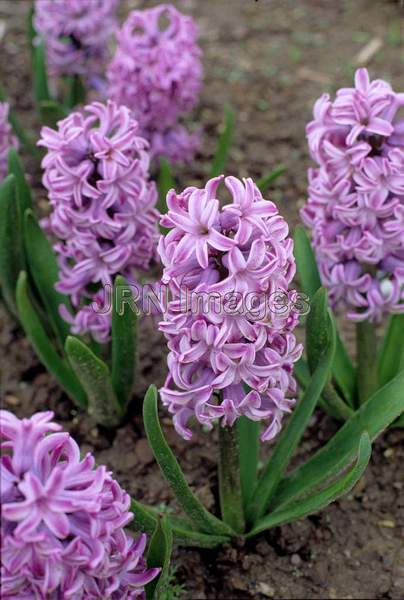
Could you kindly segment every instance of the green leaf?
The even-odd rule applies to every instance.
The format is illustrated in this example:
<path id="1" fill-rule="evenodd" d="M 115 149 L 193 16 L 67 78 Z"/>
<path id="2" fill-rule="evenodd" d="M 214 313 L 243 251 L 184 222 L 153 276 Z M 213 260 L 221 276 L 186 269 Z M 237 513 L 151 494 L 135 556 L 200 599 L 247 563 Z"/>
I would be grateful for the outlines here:
<path id="1" fill-rule="evenodd" d="M 238 429 L 239 443 L 240 469 L 241 488 L 244 508 L 245 513 L 257 480 L 257 469 L 259 454 L 259 445 L 260 423 L 243 416 L 238 419 L 236 424 Z"/>
<path id="2" fill-rule="evenodd" d="M 174 526 L 173 531 L 175 541 L 178 545 L 192 547 L 211 549 L 215 548 L 229 542 L 230 538 L 229 536 L 206 534 L 180 527 Z"/>
<path id="3" fill-rule="evenodd" d="M 310 240 L 303 226 L 299 225 L 295 228 L 294 243 L 294 252 L 298 271 L 303 292 L 311 299 L 321 286 L 321 281 L 316 262 L 315 256 L 311 246 Z M 353 400 L 355 392 L 356 373 L 351 360 L 341 339 L 337 331 L 336 346 L 336 350 L 332 372 L 333 376 L 345 399 L 350 406 L 354 406 Z"/>
<path id="4" fill-rule="evenodd" d="M 42 123 L 52 128 L 56 128 L 58 121 L 67 117 L 67 113 L 61 105 L 56 101 L 51 99 L 49 100 L 41 101 L 38 106 L 39 108 L 39 115 Z"/>
<path id="5" fill-rule="evenodd" d="M 368 432 L 372 441 L 404 411 L 404 371 L 401 371 L 396 377 L 377 392 L 355 412 L 353 416 L 348 420 L 332 438 L 305 463 L 293 471 L 281 482 L 272 502 L 274 508 L 282 507 L 297 498 L 310 491 L 330 477 L 335 476 L 352 461 L 356 451 L 355 442 L 364 432 Z"/>
<path id="6" fill-rule="evenodd" d="M 378 364 L 378 371 L 379 385 L 382 386 L 389 382 L 399 371 L 400 367 L 404 367 L 403 360 L 404 362 L 404 314 L 391 315 L 388 326 L 379 355 Z"/>
<path id="7" fill-rule="evenodd" d="M 73 372 L 55 350 L 44 329 L 34 309 L 28 293 L 26 272 L 22 271 L 19 276 L 17 285 L 16 296 L 18 311 L 22 326 L 27 336 L 30 340 L 35 351 L 41 361 L 56 380 L 72 399 L 79 407 L 85 409 L 87 405 L 87 401 L 85 393 Z"/>
<path id="8" fill-rule="evenodd" d="M 297 269 L 300 277 L 301 286 L 304 293 L 308 295 L 310 299 L 313 297 L 316 292 L 321 286 L 321 281 L 317 266 L 315 256 L 310 241 L 304 228 L 302 225 L 297 225 L 294 236 L 294 253 L 296 260 Z"/>
<path id="9" fill-rule="evenodd" d="M 190 527 L 187 527 L 183 520 L 176 517 L 170 516 L 169 521 L 176 543 L 180 545 L 197 547 L 202 548 L 214 548 L 228 542 L 230 538 L 226 536 L 204 534 L 194 530 Z M 140 531 L 152 534 L 156 527 L 158 516 L 157 510 L 146 506 L 139 502 L 131 499 L 131 511 L 134 515 L 134 519 L 129 523 L 128 527 L 136 531 Z"/>
<path id="10" fill-rule="evenodd" d="M 191 490 L 179 465 L 172 451 L 165 440 L 158 418 L 157 399 L 157 390 L 155 386 L 151 385 L 146 394 L 143 405 L 143 417 L 146 434 L 151 448 L 158 464 L 164 476 L 169 484 L 175 495 L 179 504 L 195 525 L 201 532 L 217 534 L 232 535 L 232 530 L 208 511 L 197 498 Z"/>
<path id="11" fill-rule="evenodd" d="M 32 199 L 31 190 L 26 180 L 22 163 L 18 154 L 14 148 L 10 148 L 8 155 L 8 171 L 15 176 L 17 201 L 19 205 L 21 218 L 23 217 L 27 209 L 32 209 Z"/>
<path id="12" fill-rule="evenodd" d="M 73 369 L 87 394 L 88 402 L 88 412 L 94 419 L 98 423 L 108 427 L 114 427 L 118 425 L 122 416 L 122 411 L 114 392 L 108 367 L 104 362 L 100 359 L 82 342 L 79 339 L 69 335 L 66 340 L 65 347 L 66 353 Z"/>
<path id="13" fill-rule="evenodd" d="M 13 314 L 17 313 L 15 301 L 15 290 L 19 273 L 24 267 L 20 222 L 19 206 L 16 197 L 16 180 L 14 175 L 9 174 L 0 185 L 0 285 L 2 290 L 2 294 L 7 307 Z"/>
<path id="14" fill-rule="evenodd" d="M 33 61 L 34 93 L 35 102 L 38 107 L 40 106 L 41 102 L 50 101 L 51 99 L 48 83 L 46 60 L 46 49 L 44 40 L 40 39 L 33 47 Z"/>
<path id="15" fill-rule="evenodd" d="M 36 36 L 36 32 L 33 23 L 34 15 L 35 11 L 33 5 L 31 5 L 27 14 L 27 39 L 31 53 L 32 53 L 33 49 L 34 43 L 33 43 Z"/>
<path id="16" fill-rule="evenodd" d="M 210 173 L 210 177 L 215 177 L 224 173 L 230 149 L 233 136 L 234 124 L 234 113 L 230 106 L 225 106 L 225 116 L 223 130 L 219 137 L 216 152 L 213 159 Z"/>
<path id="17" fill-rule="evenodd" d="M 66 106 L 68 110 L 74 109 L 77 105 L 84 104 L 86 99 L 86 89 L 80 76 L 76 74 L 70 77 L 68 81 L 68 95 L 66 101 Z"/>
<path id="18" fill-rule="evenodd" d="M 166 214 L 167 210 L 166 198 L 167 194 L 170 190 L 175 188 L 175 181 L 171 173 L 170 165 L 168 161 L 165 157 L 161 157 L 159 166 L 158 183 L 158 189 L 159 197 L 158 208 L 161 214 Z"/>
<path id="19" fill-rule="evenodd" d="M 26 252 L 30 273 L 53 328 L 54 332 L 61 344 L 63 350 L 65 341 L 70 332 L 70 328 L 67 322 L 60 316 L 59 309 L 60 305 L 65 305 L 67 309 L 71 311 L 70 303 L 67 297 L 55 290 L 55 285 L 59 278 L 59 270 L 52 247 L 43 231 L 37 222 L 32 210 L 28 210 L 25 214 L 24 227 L 24 237 Z"/>
<path id="20" fill-rule="evenodd" d="M 328 332 L 326 338 L 326 343 L 323 348 L 323 354 L 318 356 L 316 368 L 300 401 L 293 411 L 277 442 L 270 458 L 262 474 L 254 491 L 248 511 L 248 522 L 253 523 L 265 513 L 287 467 L 301 439 L 315 408 L 321 393 L 330 375 L 330 371 L 335 350 L 335 331 L 333 322 L 326 312 L 324 317 L 328 322 Z M 313 303 L 317 302 L 321 305 L 323 295 L 316 295 Z"/>
<path id="21" fill-rule="evenodd" d="M 257 186 L 263 195 L 265 194 L 272 183 L 280 176 L 285 173 L 286 169 L 283 165 L 276 168 L 271 172 L 265 175 L 258 180 Z"/>
<path id="22" fill-rule="evenodd" d="M 310 311 L 307 318 L 306 325 L 306 349 L 309 369 L 313 374 L 325 349 L 329 344 L 331 329 L 329 324 L 327 291 L 321 286 L 314 295 L 311 304 Z"/>
<path id="23" fill-rule="evenodd" d="M 368 434 L 365 431 L 360 438 L 357 462 L 355 466 L 346 474 L 326 488 L 293 504 L 282 510 L 276 510 L 258 521 L 256 525 L 246 537 L 252 537 L 267 529 L 297 520 L 319 511 L 341 496 L 347 493 L 355 486 L 362 476 L 369 462 L 371 454 L 371 442 Z"/>
<path id="24" fill-rule="evenodd" d="M 137 358 L 137 315 L 132 306 L 127 304 L 127 297 L 125 294 L 125 303 L 123 294 L 129 292 L 129 296 L 133 299 L 130 287 L 126 281 L 122 276 L 117 276 L 114 283 L 113 296 L 112 325 L 112 384 L 123 414 L 125 414 L 131 395 L 134 383 Z"/>
<path id="25" fill-rule="evenodd" d="M 145 588 L 147 600 L 159 600 L 162 593 L 168 582 L 169 570 L 173 539 L 172 538 L 172 533 L 167 515 L 158 519 L 156 528 L 151 538 L 147 554 L 147 568 L 160 568 L 161 570 L 158 576 L 148 583 Z"/>
<path id="26" fill-rule="evenodd" d="M 129 523 L 128 527 L 132 529 L 150 534 L 154 533 L 157 523 L 157 516 L 154 510 L 150 508 L 137 501 L 132 498 L 131 501 L 131 505 L 130 509 L 134 516 L 134 519 Z"/>

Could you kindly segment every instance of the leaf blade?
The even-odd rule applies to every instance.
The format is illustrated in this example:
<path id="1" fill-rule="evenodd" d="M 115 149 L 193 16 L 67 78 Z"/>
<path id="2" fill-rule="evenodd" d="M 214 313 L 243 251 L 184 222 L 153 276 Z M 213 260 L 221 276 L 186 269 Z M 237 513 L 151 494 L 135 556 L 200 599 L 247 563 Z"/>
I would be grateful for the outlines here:
<path id="1" fill-rule="evenodd" d="M 344 476 L 324 489 L 310 496 L 283 510 L 278 510 L 273 512 L 260 520 L 247 537 L 252 537 L 263 531 L 276 526 L 303 518 L 324 508 L 339 497 L 349 492 L 356 484 L 362 476 L 369 462 L 371 454 L 371 442 L 368 434 L 365 431 L 360 438 L 357 461 L 356 465 Z"/>
<path id="2" fill-rule="evenodd" d="M 65 343 L 65 351 L 73 370 L 87 394 L 88 402 L 88 411 L 95 421 L 107 427 L 114 427 L 118 425 L 122 414 L 113 389 L 108 366 L 100 359 L 82 342 L 77 338 L 72 336 L 68 336 Z"/>
<path id="3" fill-rule="evenodd" d="M 16 297 L 19 315 L 22 326 L 34 349 L 39 358 L 60 385 L 76 403 L 79 407 L 85 409 L 87 406 L 87 399 L 85 393 L 76 377 L 72 371 L 64 362 L 53 347 L 37 315 L 29 298 L 27 284 L 27 278 L 26 274 L 23 270 L 19 275 L 16 292 Z"/>
<path id="4" fill-rule="evenodd" d="M 147 564 L 148 568 L 161 568 L 160 572 L 158 576 L 147 584 L 145 588 L 147 600 L 159 599 L 162 592 L 168 581 L 170 561 L 173 542 L 173 536 L 167 515 L 162 517 L 158 519 L 156 527 L 150 541 L 147 556 Z"/>
<path id="5" fill-rule="evenodd" d="M 174 493 L 181 507 L 195 525 L 201 532 L 208 533 L 222 533 L 225 535 L 232 535 L 233 533 L 231 529 L 221 521 L 212 515 L 200 502 L 190 488 L 180 467 L 172 451 L 165 440 L 158 418 L 157 401 L 157 390 L 154 385 L 151 385 L 146 394 L 143 405 L 143 420 L 148 441 L 158 464 L 164 476 Z"/>
<path id="6" fill-rule="evenodd" d="M 383 386 L 397 374 L 404 358 L 404 314 L 391 315 L 387 331 L 385 335 L 379 355 L 378 364 L 378 371 L 379 385 Z"/>
<path id="7" fill-rule="evenodd" d="M 17 315 L 15 292 L 19 273 L 24 267 L 21 232 L 20 227 L 20 223 L 19 206 L 16 200 L 16 180 L 14 174 L 9 174 L 0 185 L 0 283 L 4 300 L 8 308 L 12 314 Z"/>
<path id="8" fill-rule="evenodd" d="M 269 173 L 260 178 L 257 183 L 257 186 L 263 195 L 266 193 L 270 185 L 277 179 L 286 172 L 286 167 L 280 165 L 273 170 Z"/>
<path id="9" fill-rule="evenodd" d="M 234 129 L 234 113 L 230 106 L 226 105 L 224 111 L 224 124 L 223 129 L 219 137 L 216 151 L 212 163 L 210 174 L 212 178 L 220 175 L 224 173 L 230 150 Z"/>
<path id="10" fill-rule="evenodd" d="M 404 384 L 404 371 L 401 371 L 396 377 L 377 392 L 352 415 L 332 438 L 305 463 L 295 469 L 283 479 L 274 497 L 272 504 L 274 509 L 288 504 L 298 497 L 319 485 L 328 477 L 336 475 L 352 458 L 356 450 L 352 441 L 359 438 L 364 432 L 368 432 L 371 442 L 404 411 L 404 395 L 402 391 Z"/>
<path id="11" fill-rule="evenodd" d="M 52 247 L 42 229 L 36 220 L 32 211 L 28 209 L 25 214 L 24 225 L 24 238 L 26 253 L 30 274 L 44 306 L 46 310 L 54 331 L 61 344 L 61 348 L 63 349 L 65 341 L 70 332 L 70 328 L 67 322 L 60 316 L 59 308 L 62 304 L 71 312 L 71 306 L 67 297 L 56 290 L 55 285 L 59 278 L 59 270 Z"/>
<path id="12" fill-rule="evenodd" d="M 121 307 L 120 303 L 123 298 L 120 294 L 129 289 L 131 299 L 133 300 L 132 293 L 125 278 L 121 276 L 117 276 L 114 283 L 113 296 L 112 319 L 112 385 L 123 414 L 125 414 L 130 398 L 134 383 L 137 358 L 137 316 L 130 306 L 125 306 L 127 302 Z"/>

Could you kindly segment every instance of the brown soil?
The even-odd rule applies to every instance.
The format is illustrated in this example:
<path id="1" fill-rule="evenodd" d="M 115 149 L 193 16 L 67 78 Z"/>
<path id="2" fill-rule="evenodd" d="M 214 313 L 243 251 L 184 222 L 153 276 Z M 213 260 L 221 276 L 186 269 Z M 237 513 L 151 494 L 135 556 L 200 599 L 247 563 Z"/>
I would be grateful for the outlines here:
<path id="1" fill-rule="evenodd" d="M 224 104 L 229 102 L 237 111 L 237 126 L 228 171 L 234 174 L 260 176 L 283 162 L 288 173 L 280 178 L 271 194 L 293 227 L 298 220 L 298 209 L 305 200 L 305 170 L 309 164 L 303 133 L 313 102 L 321 93 L 349 83 L 360 52 L 373 38 L 381 38 L 381 47 L 368 61 L 372 75 L 390 80 L 397 89 L 404 89 L 403 12 L 399 2 L 356 0 L 334 2 L 323 0 L 222 0 L 212 1 L 183 0 L 174 4 L 195 17 L 200 25 L 206 66 L 205 85 L 198 117 L 207 132 L 203 154 L 193 166 L 179 173 L 179 186 L 203 179 L 208 156 L 212 154 Z M 404 598 L 404 488 L 402 464 L 404 459 L 404 431 L 390 430 L 376 443 L 370 468 L 352 493 L 318 515 L 291 525 L 277 528 L 242 547 L 230 546 L 213 551 L 178 548 L 174 553 L 178 582 L 185 584 L 183 600 L 257 598 Z M 54 410 L 58 421 L 75 436 L 84 451 L 94 451 L 98 462 L 108 464 L 122 485 L 138 499 L 154 505 L 163 503 L 175 509 L 175 503 L 162 479 L 145 441 L 140 418 L 134 418 L 112 436 L 96 427 L 89 417 L 78 413 L 41 365 L 18 327 L 3 311 L 0 316 L 1 384 L 3 406 L 22 417 L 47 408 Z M 21 0 L 0 0 L 0 42 L 1 78 L 25 126 L 35 127 L 30 90 L 29 62 L 24 31 L 25 17 L 30 3 Z M 216 509 L 216 436 L 198 433 L 190 444 L 177 437 L 168 418 L 163 417 L 166 434 L 192 485 L 209 508 Z M 134 396 L 139 405 L 148 383 L 162 384 L 166 370 L 164 343 L 150 321 L 141 323 L 140 348 L 140 374 Z M 301 448 L 304 455 L 328 440 L 336 425 L 319 413 L 314 416 Z M 34 160 L 24 155 L 26 167 L 34 185 L 38 207 L 44 206 L 45 195 L 40 186 L 39 169 Z M 154 2 L 126 2 L 128 6 L 152 5 Z"/>

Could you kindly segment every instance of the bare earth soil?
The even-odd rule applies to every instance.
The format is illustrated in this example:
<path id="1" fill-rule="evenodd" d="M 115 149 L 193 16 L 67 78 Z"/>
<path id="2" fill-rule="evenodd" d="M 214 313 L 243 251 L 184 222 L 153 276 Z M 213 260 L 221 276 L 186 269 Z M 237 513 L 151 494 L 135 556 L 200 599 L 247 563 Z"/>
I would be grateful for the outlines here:
<path id="1" fill-rule="evenodd" d="M 200 26 L 205 66 L 205 87 L 196 117 L 206 132 L 203 153 L 192 166 L 178 172 L 179 187 L 199 182 L 205 177 L 207 161 L 212 154 L 225 103 L 231 104 L 237 112 L 237 124 L 228 172 L 240 176 L 260 176 L 282 163 L 288 168 L 270 193 L 293 227 L 298 220 L 298 210 L 305 200 L 306 169 L 309 164 L 303 131 L 314 101 L 320 94 L 350 83 L 355 67 L 366 62 L 373 77 L 387 78 L 397 90 L 404 90 L 404 9 L 399 2 L 379 0 L 256 0 L 185 0 L 173 3 L 196 18 Z M 185 586 L 183 600 L 271 598 L 384 598 L 400 599 L 404 597 L 404 431 L 390 430 L 376 443 L 370 468 L 351 494 L 317 515 L 291 525 L 277 528 L 242 547 L 229 546 L 213 551 L 179 548 L 175 550 L 176 579 Z M 57 420 L 76 437 L 84 452 L 93 451 L 98 462 L 108 465 L 122 485 L 139 500 L 176 510 L 175 502 L 162 479 L 146 443 L 140 417 L 135 415 L 113 435 L 95 427 L 90 418 L 78 413 L 38 361 L 19 327 L 3 311 L 0 316 L 1 376 L 2 406 L 22 417 L 42 409 L 54 409 Z M 30 62 L 24 31 L 29 2 L 24 0 L 0 0 L 0 77 L 24 125 L 37 128 L 31 100 Z M 166 434 L 187 475 L 188 480 L 210 509 L 216 508 L 216 436 L 198 432 L 190 443 L 184 442 L 174 433 L 169 417 L 162 415 Z M 140 343 L 140 374 L 134 394 L 134 404 L 138 406 L 149 383 L 162 384 L 166 371 L 164 342 L 152 322 L 141 322 Z M 331 420 L 316 412 L 297 460 L 323 444 L 338 427 Z M 46 210 L 46 196 L 40 185 L 40 170 L 33 159 L 24 155 L 26 168 L 34 187 L 39 210 Z M 122 2 L 122 16 L 131 8 L 156 4 L 152 2 Z M 345 333 L 349 340 L 352 332 L 345 326 Z"/>

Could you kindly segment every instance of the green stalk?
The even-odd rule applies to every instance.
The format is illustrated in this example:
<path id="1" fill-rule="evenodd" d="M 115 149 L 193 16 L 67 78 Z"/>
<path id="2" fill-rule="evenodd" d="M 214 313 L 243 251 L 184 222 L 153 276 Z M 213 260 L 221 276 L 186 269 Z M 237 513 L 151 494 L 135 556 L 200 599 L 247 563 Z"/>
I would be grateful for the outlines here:
<path id="1" fill-rule="evenodd" d="M 371 322 L 367 321 L 357 322 L 356 329 L 357 359 L 358 368 L 357 373 L 359 404 L 361 405 L 369 399 L 378 387 L 378 362 L 377 343 L 375 327 Z"/>
<path id="2" fill-rule="evenodd" d="M 219 427 L 219 491 L 222 520 L 238 533 L 243 533 L 245 526 L 241 486 L 239 456 L 238 432 L 236 427 Z"/>

